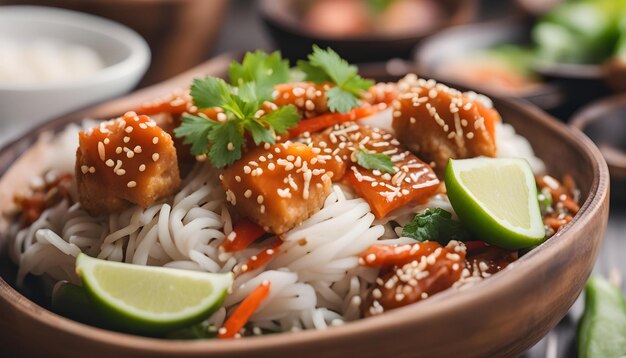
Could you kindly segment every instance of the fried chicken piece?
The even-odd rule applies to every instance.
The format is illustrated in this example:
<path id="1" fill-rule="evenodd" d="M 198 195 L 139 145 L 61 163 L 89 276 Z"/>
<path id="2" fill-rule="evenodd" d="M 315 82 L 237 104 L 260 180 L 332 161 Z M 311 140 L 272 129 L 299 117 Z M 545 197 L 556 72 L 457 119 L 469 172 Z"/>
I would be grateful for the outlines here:
<path id="1" fill-rule="evenodd" d="M 261 226 L 265 231 L 277 234 L 282 234 L 308 218 L 323 206 L 324 201 L 330 192 L 332 172 L 326 158 L 320 154 L 321 150 L 301 143 L 288 142 L 255 148 L 244 154 L 242 158 L 223 170 L 220 179 L 225 190 L 227 199 L 239 213 Z"/>
<path id="2" fill-rule="evenodd" d="M 440 186 L 440 182 L 431 167 L 409 151 L 401 147 L 392 134 L 382 129 L 359 125 L 353 122 L 347 122 L 329 128 L 323 132 L 312 134 L 311 139 L 313 145 L 322 148 L 322 154 L 329 155 L 337 167 L 333 180 L 343 179 L 351 185 L 359 195 L 367 201 L 377 218 L 381 218 L 397 208 L 412 202 L 422 202 L 433 195 Z M 387 173 L 380 170 L 365 168 L 359 165 L 356 156 L 359 151 L 382 154 L 388 156 L 394 166 L 394 173 Z"/>
<path id="3" fill-rule="evenodd" d="M 398 83 L 399 96 L 393 103 L 393 127 L 401 143 L 423 159 L 434 162 L 436 171 L 441 174 L 450 158 L 457 159 L 481 156 L 494 157 L 496 153 L 495 132 L 495 125 L 500 119 L 498 112 L 492 108 L 487 98 L 473 93 L 463 93 L 431 80 L 418 79 L 415 75 L 408 75 Z"/>
<path id="4" fill-rule="evenodd" d="M 75 168 L 78 192 L 81 204 L 90 214 L 96 215 L 118 211 L 133 203 L 145 208 L 165 197 L 172 195 L 180 185 L 180 180 L 176 152 L 171 136 L 159 127 L 147 116 L 128 112 L 122 117 L 101 123 L 98 127 L 79 133 L 79 147 L 76 154 L 76 164 Z"/>

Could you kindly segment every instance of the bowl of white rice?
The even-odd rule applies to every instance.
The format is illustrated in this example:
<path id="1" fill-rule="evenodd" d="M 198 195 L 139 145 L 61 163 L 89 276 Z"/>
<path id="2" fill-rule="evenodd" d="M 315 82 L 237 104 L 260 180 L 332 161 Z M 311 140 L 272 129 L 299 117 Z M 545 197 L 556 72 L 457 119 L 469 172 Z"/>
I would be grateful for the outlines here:
<path id="1" fill-rule="evenodd" d="M 150 50 L 143 38 L 127 27 L 105 19 L 76 12 L 46 7 L 22 6 L 2 6 L 0 10 L 0 140 L 6 140 L 44 120 L 123 94 L 134 88 L 146 71 L 150 62 Z"/>

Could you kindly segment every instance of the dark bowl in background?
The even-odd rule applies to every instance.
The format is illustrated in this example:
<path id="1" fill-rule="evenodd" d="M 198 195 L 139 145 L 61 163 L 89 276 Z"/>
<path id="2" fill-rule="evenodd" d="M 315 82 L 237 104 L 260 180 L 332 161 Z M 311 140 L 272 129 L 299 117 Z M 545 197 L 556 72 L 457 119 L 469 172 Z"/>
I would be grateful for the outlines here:
<path id="1" fill-rule="evenodd" d="M 612 198 L 620 203 L 626 202 L 626 94 L 621 94 L 613 96 L 591 103 L 583 108 L 573 116 L 570 122 L 571 126 L 581 131 L 585 134 L 598 146 L 608 165 L 612 183 Z"/>
<path id="2" fill-rule="evenodd" d="M 582 106 L 591 101 L 608 95 L 613 92 L 608 83 L 613 71 L 606 71 L 606 66 L 599 65 L 555 64 L 537 63 L 534 69 L 543 79 L 546 85 L 526 93 L 521 93 L 516 96 L 527 100 L 546 110 L 559 119 L 566 120 Z M 531 44 L 531 37 L 532 21 L 519 17 L 512 17 L 487 23 L 473 24 L 449 29 L 431 37 L 422 43 L 416 50 L 414 58 L 417 63 L 421 73 L 427 76 L 438 77 L 452 83 L 457 83 L 452 79 L 446 79 L 445 75 L 435 74 L 435 67 L 441 60 L 450 56 L 463 56 L 470 52 L 487 48 L 502 44 Z M 503 95 L 485 90 L 485 94 L 503 97 Z M 475 84 L 464 84 L 470 87 L 480 87 Z"/>
<path id="3" fill-rule="evenodd" d="M 506 93 L 482 86 L 478 83 L 470 83 L 445 74 L 439 67 L 442 62 L 448 61 L 452 58 L 461 58 L 477 51 L 484 50 L 503 44 L 525 45 L 530 43 L 530 28 L 528 24 L 516 17 L 486 23 L 467 25 L 448 29 L 425 40 L 415 51 L 414 58 L 419 73 L 428 78 L 436 78 L 450 84 L 455 87 L 468 87 L 475 88 L 489 96 L 509 98 L 522 98 L 545 110 L 553 110 L 559 107 L 562 103 L 563 98 L 559 89 L 552 85 L 546 83 L 535 88 L 516 92 Z"/>
<path id="4" fill-rule="evenodd" d="M 276 45 L 281 51 L 284 57 L 294 60 L 305 58 L 311 51 L 312 44 L 316 44 L 322 47 L 331 47 L 349 62 L 369 62 L 382 61 L 394 58 L 409 58 L 415 45 L 428 36 L 448 27 L 467 23 L 473 19 L 477 9 L 478 0 L 439 0 L 438 2 L 446 10 L 447 18 L 439 26 L 433 27 L 430 31 L 396 36 L 377 34 L 373 33 L 350 37 L 327 37 L 304 28 L 297 10 L 299 5 L 306 0 L 258 0 L 258 6 L 261 17 Z"/>

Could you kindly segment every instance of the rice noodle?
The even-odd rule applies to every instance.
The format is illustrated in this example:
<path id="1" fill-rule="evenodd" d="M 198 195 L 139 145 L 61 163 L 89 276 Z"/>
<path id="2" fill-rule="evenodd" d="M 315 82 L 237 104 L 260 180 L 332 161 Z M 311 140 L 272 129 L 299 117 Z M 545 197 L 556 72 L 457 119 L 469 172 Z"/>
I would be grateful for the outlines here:
<path id="1" fill-rule="evenodd" d="M 267 242 L 255 243 L 241 252 L 227 254 L 220 250 L 220 245 L 233 228 L 232 218 L 215 170 L 205 163 L 198 163 L 182 184 L 179 192 L 173 197 L 144 209 L 135 205 L 119 213 L 93 218 L 78 204 L 71 205 L 65 200 L 46 210 L 34 223 L 20 230 L 17 222 L 9 230 L 9 255 L 19 266 L 17 281 L 20 286 L 27 274 L 44 275 L 54 283 L 63 279 L 79 284 L 74 268 L 75 257 L 81 252 L 107 260 L 208 272 L 240 272 L 240 266 L 268 246 Z M 445 194 L 436 195 L 424 204 L 399 208 L 383 219 L 376 220 L 366 201 L 355 196 L 351 188 L 337 184 L 326 199 L 322 209 L 295 228 L 283 235 L 283 244 L 270 262 L 252 271 L 239 274 L 234 281 L 232 289 L 221 308 L 209 318 L 209 325 L 220 327 L 228 315 L 253 289 L 266 280 L 271 284 L 270 293 L 250 320 L 253 335 L 264 331 L 295 331 L 305 329 L 323 329 L 361 318 L 360 305 L 378 275 L 378 269 L 359 266 L 357 255 L 374 243 L 389 245 L 413 243 L 412 239 L 401 237 L 401 228 L 418 213 L 430 207 L 440 207 L 455 214 Z M 527 158 L 535 170 L 543 170 L 543 163 L 535 156 L 527 141 L 506 124 L 498 124 L 498 143 L 510 142 L 509 146 L 500 146 L 499 156 L 521 156 Z M 71 127 L 56 138 L 54 158 L 72 157 L 76 146 L 58 144 L 64 139 L 71 138 L 66 132 L 76 133 L 78 127 Z M 62 171 L 72 167 L 67 162 L 61 160 L 55 168 Z M 391 120 L 386 112 L 376 118 L 377 123 Z"/>

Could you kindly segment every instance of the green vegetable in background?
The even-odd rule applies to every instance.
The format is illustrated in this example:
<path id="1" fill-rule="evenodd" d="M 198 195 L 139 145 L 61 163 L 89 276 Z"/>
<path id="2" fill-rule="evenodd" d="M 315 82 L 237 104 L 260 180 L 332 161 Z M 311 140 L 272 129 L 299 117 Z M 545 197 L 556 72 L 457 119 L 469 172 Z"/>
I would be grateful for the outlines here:
<path id="1" fill-rule="evenodd" d="M 585 291 L 586 296 L 585 311 L 579 323 L 578 336 L 578 352 L 580 358 L 610 358 L 626 356 L 626 302 L 620 289 L 614 286 L 601 277 L 594 276 L 588 281 Z"/>
<path id="2" fill-rule="evenodd" d="M 599 63 L 612 56 L 618 37 L 617 24 L 617 17 L 611 5 L 611 10 L 601 2 L 586 2 L 567 3 L 557 7 L 549 13 L 533 28 L 532 37 L 537 46 L 537 56 L 539 60 L 550 62 L 573 63 Z"/>
<path id="3" fill-rule="evenodd" d="M 412 238 L 418 241 L 436 241 L 442 245 L 447 245 L 450 240 L 455 240 L 464 241 L 469 238 L 469 234 L 463 229 L 458 221 L 452 219 L 452 215 L 448 211 L 438 208 L 428 208 L 422 213 L 416 215 L 412 221 L 405 225 L 402 232 L 402 236 Z"/>

